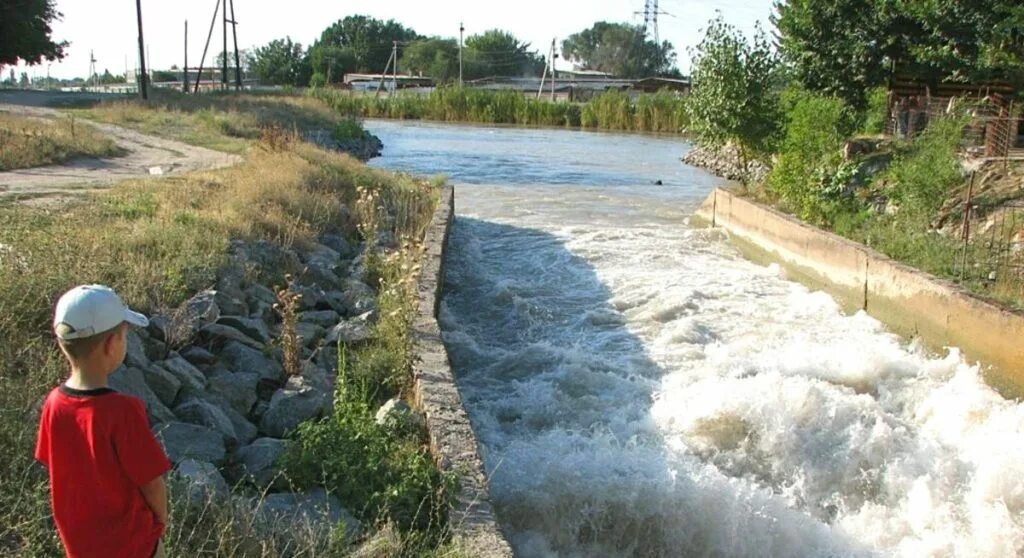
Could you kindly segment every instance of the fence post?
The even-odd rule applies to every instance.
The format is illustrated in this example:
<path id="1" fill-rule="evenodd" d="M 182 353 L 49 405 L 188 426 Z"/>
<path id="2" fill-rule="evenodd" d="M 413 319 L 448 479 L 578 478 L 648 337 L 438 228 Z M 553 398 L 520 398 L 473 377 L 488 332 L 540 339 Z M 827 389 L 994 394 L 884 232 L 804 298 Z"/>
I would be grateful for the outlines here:
<path id="1" fill-rule="evenodd" d="M 972 171 L 966 196 L 964 211 L 962 231 L 963 245 L 960 274 L 960 283 L 963 285 L 967 266 L 968 248 L 970 235 L 970 217 L 973 189 L 976 175 L 976 171 Z"/>

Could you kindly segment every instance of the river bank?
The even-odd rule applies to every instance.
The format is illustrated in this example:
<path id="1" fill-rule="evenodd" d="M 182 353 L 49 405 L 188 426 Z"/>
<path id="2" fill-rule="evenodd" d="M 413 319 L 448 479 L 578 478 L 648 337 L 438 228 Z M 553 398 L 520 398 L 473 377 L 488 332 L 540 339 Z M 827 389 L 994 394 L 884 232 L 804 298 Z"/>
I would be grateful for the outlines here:
<path id="1" fill-rule="evenodd" d="M 67 200 L 59 209 L 0 205 L 0 332 L 7 342 L 0 350 L 0 441 L 10 457 L 0 473 L 0 549 L 9 554 L 49 555 L 61 552 L 49 518 L 47 478 L 31 461 L 38 400 L 66 375 L 48 326 L 53 298 L 74 284 L 97 281 L 112 285 L 132 305 L 153 316 L 151 327 L 132 334 L 126 367 L 111 377 L 111 386 L 144 399 L 153 428 L 175 465 L 171 485 L 172 516 L 166 540 L 169 552 L 185 555 L 211 551 L 223 556 L 318 555 L 367 549 L 423 554 L 447 548 L 446 505 L 454 487 L 434 466 L 419 419 L 399 398 L 411 380 L 410 332 L 418 243 L 437 199 L 437 184 L 367 168 L 350 156 L 323 150 L 288 133 L 262 132 L 248 143 L 215 128 L 187 129 L 195 118 L 224 123 L 217 110 L 177 116 L 178 128 L 168 131 L 199 143 L 228 145 L 245 154 L 241 163 L 227 169 L 182 174 L 171 181 L 125 180 L 106 192 Z M 91 110 L 144 115 L 143 125 L 171 117 L 178 108 L 100 107 Z M 321 449 L 315 441 L 329 438 L 333 443 Z"/>

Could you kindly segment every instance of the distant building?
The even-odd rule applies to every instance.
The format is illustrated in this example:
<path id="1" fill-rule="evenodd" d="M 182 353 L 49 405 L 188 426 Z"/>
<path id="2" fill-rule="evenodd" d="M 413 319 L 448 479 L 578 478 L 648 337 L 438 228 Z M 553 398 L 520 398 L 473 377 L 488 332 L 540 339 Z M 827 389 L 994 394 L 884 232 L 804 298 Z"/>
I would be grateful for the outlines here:
<path id="1" fill-rule="evenodd" d="M 386 91 L 392 91 L 396 89 L 431 89 L 435 87 L 435 81 L 429 77 L 404 75 L 378 74 L 349 73 L 344 75 L 343 80 L 344 86 L 355 91 L 375 91 L 379 89 Z"/>
<path id="2" fill-rule="evenodd" d="M 658 77 L 650 77 L 635 81 L 633 85 L 633 89 L 644 92 L 651 93 L 667 89 L 672 91 L 680 95 L 688 95 L 691 88 L 691 84 L 689 79 L 682 79 Z"/>

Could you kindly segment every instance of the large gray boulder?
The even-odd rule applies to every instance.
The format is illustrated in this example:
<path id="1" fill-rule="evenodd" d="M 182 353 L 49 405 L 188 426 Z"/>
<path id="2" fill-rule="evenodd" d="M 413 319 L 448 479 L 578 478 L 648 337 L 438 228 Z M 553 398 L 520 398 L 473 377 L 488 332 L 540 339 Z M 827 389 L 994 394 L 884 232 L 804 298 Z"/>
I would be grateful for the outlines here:
<path id="1" fill-rule="evenodd" d="M 184 460 L 190 458 L 219 465 L 224 463 L 226 453 L 223 434 L 204 426 L 176 421 L 157 423 L 152 428 L 155 435 L 162 444 L 167 455 L 172 463 L 179 463 Z"/>
<path id="2" fill-rule="evenodd" d="M 358 315 L 376 309 L 376 293 L 372 287 L 357 279 L 347 279 L 343 282 L 342 289 L 344 296 L 344 302 L 349 315 Z"/>
<path id="3" fill-rule="evenodd" d="M 338 265 L 341 256 L 339 252 L 323 244 L 317 243 L 311 243 L 305 252 L 305 256 L 307 265 L 315 265 L 331 269 Z"/>
<path id="4" fill-rule="evenodd" d="M 350 258 L 355 254 L 356 250 L 352 243 L 340 235 L 332 234 L 325 234 L 320 238 L 323 244 L 338 253 L 340 258 Z"/>
<path id="5" fill-rule="evenodd" d="M 234 446 L 238 444 L 238 436 L 230 419 L 223 410 L 211 402 L 199 399 L 191 399 L 173 409 L 181 421 L 207 427 L 218 432 L 223 436 L 225 444 L 229 446 Z"/>
<path id="6" fill-rule="evenodd" d="M 328 331 L 324 339 L 325 343 L 332 344 L 343 343 L 349 345 L 357 344 L 366 340 L 372 336 L 371 329 L 365 320 L 354 318 L 337 323 L 332 329 Z"/>
<path id="7" fill-rule="evenodd" d="M 175 375 L 164 368 L 152 365 L 144 368 L 143 377 L 146 382 L 161 402 L 168 406 L 173 405 L 177 397 L 181 387 L 181 381 Z"/>
<path id="8" fill-rule="evenodd" d="M 218 290 L 211 291 L 215 302 L 220 310 L 221 315 L 237 315 L 247 313 L 247 307 L 240 297 L 244 296 L 241 290 L 235 285 L 219 284 Z"/>
<path id="9" fill-rule="evenodd" d="M 311 387 L 303 386 L 299 389 L 281 389 L 274 393 L 260 421 L 260 431 L 270 436 L 281 438 L 294 429 L 303 422 L 325 415 L 330 410 L 332 401 L 330 394 Z"/>
<path id="10" fill-rule="evenodd" d="M 301 375 L 289 377 L 285 384 L 284 388 L 298 391 L 307 388 L 311 388 L 326 393 L 334 393 L 336 375 L 329 374 L 325 368 L 311 361 L 307 361 L 303 363 Z"/>
<path id="11" fill-rule="evenodd" d="M 130 328 L 127 334 L 127 349 L 124 363 L 128 366 L 142 369 L 147 367 L 150 363 L 150 360 L 145 352 L 143 341 L 137 332 Z"/>
<path id="12" fill-rule="evenodd" d="M 197 294 L 185 302 L 183 310 L 181 312 L 183 321 L 185 320 L 193 335 L 204 325 L 213 323 L 220 317 L 221 311 L 215 300 L 216 296 L 215 291 L 207 290 Z"/>
<path id="13" fill-rule="evenodd" d="M 221 324 L 214 323 L 203 326 L 200 330 L 200 334 L 203 339 L 212 344 L 218 346 L 225 345 L 233 341 L 257 350 L 261 350 L 264 346 L 264 344 L 246 335 L 237 329 Z"/>
<path id="14" fill-rule="evenodd" d="M 294 285 L 293 289 L 295 293 L 301 296 L 298 306 L 300 311 L 304 312 L 307 311 L 322 309 L 327 305 L 326 298 L 326 292 L 321 287 L 314 285 Z"/>
<path id="15" fill-rule="evenodd" d="M 216 355 L 201 347 L 192 345 L 185 348 L 180 351 L 180 355 L 190 363 L 197 367 L 202 366 L 209 366 L 214 364 L 217 359 Z"/>
<path id="16" fill-rule="evenodd" d="M 232 409 L 243 415 L 247 415 L 257 400 L 257 386 L 260 378 L 258 374 L 249 372 L 228 372 L 215 375 L 210 377 L 208 391 L 226 402 Z"/>
<path id="17" fill-rule="evenodd" d="M 410 407 L 407 403 L 395 396 L 379 408 L 375 415 L 376 422 L 399 436 L 412 435 L 422 435 L 426 426 L 426 421 L 423 415 Z"/>
<path id="18" fill-rule="evenodd" d="M 300 322 L 308 322 L 319 326 L 326 329 L 331 327 L 338 323 L 341 319 L 339 313 L 333 310 L 319 310 L 303 312 L 299 316 Z"/>
<path id="19" fill-rule="evenodd" d="M 284 372 L 283 366 L 275 360 L 267 357 L 260 351 L 236 342 L 228 342 L 224 347 L 220 355 L 222 362 L 231 370 L 242 373 L 256 373 L 261 379 L 279 382 L 283 380 Z"/>
<path id="20" fill-rule="evenodd" d="M 232 315 L 230 316 L 222 316 L 216 323 L 222 325 L 234 328 L 254 340 L 264 344 L 271 340 L 270 330 L 262 319 L 252 318 L 245 316 Z"/>
<path id="21" fill-rule="evenodd" d="M 277 302 L 276 293 L 271 289 L 258 283 L 254 283 L 247 288 L 246 293 L 250 301 L 257 301 L 272 305 Z"/>
<path id="22" fill-rule="evenodd" d="M 189 458 L 181 461 L 175 468 L 170 476 L 170 489 L 176 492 L 176 499 L 185 501 L 190 509 L 201 510 L 209 503 L 216 503 L 224 500 L 229 495 L 229 487 L 217 467 L 211 463 Z"/>
<path id="23" fill-rule="evenodd" d="M 324 287 L 332 288 L 338 285 L 339 273 L 344 273 L 344 268 L 340 265 L 341 261 L 340 254 L 332 249 L 321 244 L 314 244 L 306 253 L 306 269 L 304 273 L 304 278 Z"/>
<path id="24" fill-rule="evenodd" d="M 260 488 L 265 488 L 269 486 L 275 488 L 284 488 L 287 484 L 277 465 L 278 460 L 286 448 L 286 442 L 280 439 L 264 437 L 256 439 L 249 445 L 239 448 L 235 455 L 235 460 L 239 465 L 243 478 Z"/>
<path id="25" fill-rule="evenodd" d="M 205 375 L 185 360 L 172 352 L 172 358 L 155 364 L 152 366 L 163 368 L 178 380 L 181 386 L 174 402 L 179 403 L 191 397 L 198 397 L 205 393 L 207 381 Z"/>
<path id="26" fill-rule="evenodd" d="M 280 493 L 267 495 L 256 509 L 256 516 L 264 527 L 276 532 L 292 532 L 299 531 L 313 535 L 318 540 L 326 542 L 335 526 L 344 524 L 345 540 L 350 541 L 357 539 L 362 530 L 361 523 L 343 507 L 338 499 L 326 493 L 323 489 L 318 488 L 306 493 Z"/>
<path id="27" fill-rule="evenodd" d="M 227 406 L 220 407 L 230 420 L 237 436 L 239 445 L 244 445 L 248 444 L 258 437 L 258 428 L 244 416 Z"/>
<path id="28" fill-rule="evenodd" d="M 323 327 L 309 322 L 302 321 L 296 324 L 296 333 L 301 339 L 303 345 L 307 347 L 314 347 L 317 343 L 324 335 L 325 331 Z"/>
<path id="29" fill-rule="evenodd" d="M 175 420 L 175 416 L 152 390 L 144 379 L 144 373 L 136 368 L 122 366 L 107 378 L 109 386 L 116 391 L 141 399 L 146 409 L 151 424 L 155 423 Z"/>

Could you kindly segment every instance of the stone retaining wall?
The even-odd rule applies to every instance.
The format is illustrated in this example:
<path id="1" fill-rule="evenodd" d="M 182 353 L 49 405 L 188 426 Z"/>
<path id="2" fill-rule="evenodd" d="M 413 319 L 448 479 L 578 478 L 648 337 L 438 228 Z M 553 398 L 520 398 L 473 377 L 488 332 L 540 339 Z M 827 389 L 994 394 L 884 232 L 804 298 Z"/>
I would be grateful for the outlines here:
<path id="1" fill-rule="evenodd" d="M 425 415 L 433 454 L 442 472 L 452 472 L 457 474 L 461 490 L 449 517 L 449 523 L 455 537 L 461 540 L 468 557 L 511 557 L 514 553 L 498 526 L 489 500 L 488 483 L 479 451 L 479 445 L 461 400 L 436 318 L 443 284 L 444 254 L 454 213 L 454 189 L 446 186 L 424 239 L 425 248 L 418 287 L 417 314 L 413 325 L 414 377 L 414 405 Z"/>
<path id="2" fill-rule="evenodd" d="M 935 349 L 951 346 L 959 347 L 967 357 L 988 365 L 985 375 L 987 382 L 1007 397 L 1024 396 L 1024 316 L 974 297 L 956 285 L 899 263 L 865 246 L 805 224 L 789 216 L 717 188 L 696 212 L 694 216 L 726 231 L 745 255 L 756 261 L 771 261 L 781 264 L 793 279 L 831 293 L 849 310 L 863 309 L 901 335 L 918 336 L 929 346 Z"/>

